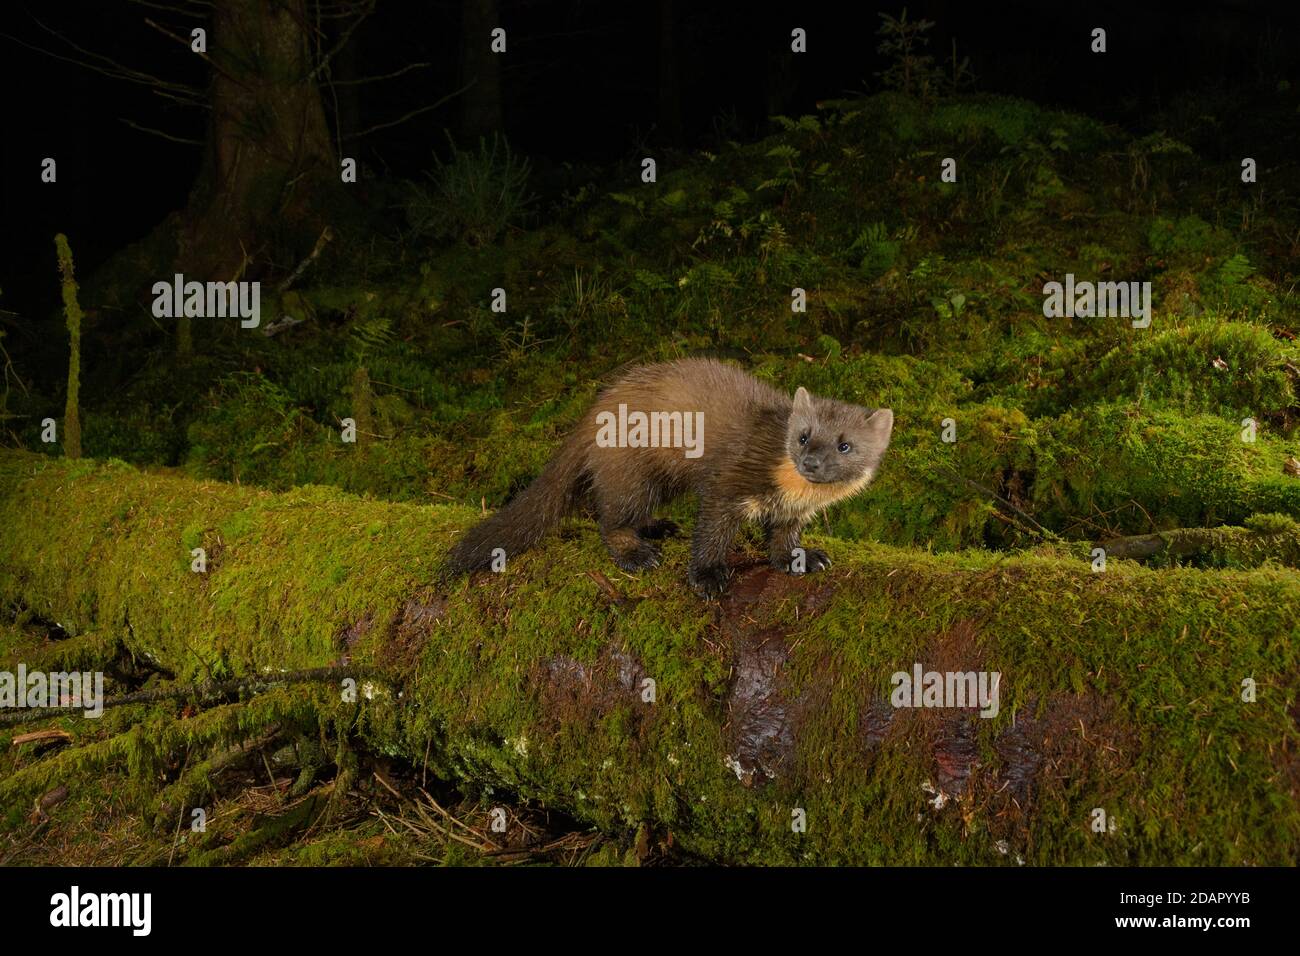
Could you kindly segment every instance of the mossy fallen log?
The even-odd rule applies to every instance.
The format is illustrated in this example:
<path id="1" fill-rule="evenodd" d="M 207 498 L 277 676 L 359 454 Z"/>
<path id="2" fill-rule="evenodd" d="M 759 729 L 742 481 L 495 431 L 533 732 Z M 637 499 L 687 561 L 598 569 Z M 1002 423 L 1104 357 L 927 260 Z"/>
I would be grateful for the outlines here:
<path id="1" fill-rule="evenodd" d="M 498 573 L 434 584 L 441 552 L 476 516 L 468 508 L 380 503 L 313 486 L 280 493 L 137 471 L 126 465 L 0 453 L 0 605 L 121 646 L 180 680 L 198 682 L 346 664 L 383 674 L 350 703 L 333 693 L 317 698 L 323 720 L 342 721 L 369 746 L 489 795 L 502 788 L 618 834 L 647 828 L 688 854 L 717 861 L 770 863 L 1295 864 L 1300 857 L 1296 701 L 1300 577 L 1278 566 L 1246 570 L 1151 569 L 1118 560 L 1097 574 L 1084 559 L 974 552 L 946 554 L 824 539 L 836 567 L 807 579 L 782 575 L 741 553 L 731 592 L 719 603 L 703 604 L 683 586 L 687 542 L 669 541 L 661 569 L 632 578 L 611 568 L 592 528 L 578 524 Z M 303 721 L 301 697 L 273 693 L 252 702 L 259 711 L 203 712 L 158 735 L 138 728 L 99 745 L 99 759 L 129 764 L 181 742 L 191 721 L 197 734 Z M 975 708 L 891 707 L 896 673 L 909 674 L 922 672 L 999 674 L 997 713 L 983 719 Z M 50 783 L 76 785 L 77 757 L 54 773 L 29 768 L 0 781 L 0 805 L 25 807 Z M 196 547 L 206 554 L 206 571 L 191 570 Z"/>
<path id="2" fill-rule="evenodd" d="M 1300 524 L 1286 515 L 1264 514 L 1250 517 L 1246 527 L 1223 526 L 1212 528 L 1180 528 L 1146 534 L 1111 538 L 1097 544 L 1108 557 L 1158 563 L 1187 562 L 1200 567 L 1254 567 L 1270 560 L 1291 568 L 1300 567 Z"/>

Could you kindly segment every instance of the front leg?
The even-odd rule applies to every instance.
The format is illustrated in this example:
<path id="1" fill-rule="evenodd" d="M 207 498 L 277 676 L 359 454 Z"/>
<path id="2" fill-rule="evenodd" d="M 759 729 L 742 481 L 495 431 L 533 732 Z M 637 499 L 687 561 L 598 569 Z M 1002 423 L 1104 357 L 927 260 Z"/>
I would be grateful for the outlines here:
<path id="1" fill-rule="evenodd" d="M 706 598 L 720 595 L 725 589 L 731 573 L 725 561 L 728 551 L 743 522 L 743 514 L 733 505 L 703 499 L 697 517 L 692 543 L 692 552 L 688 581 L 697 594 Z"/>
<path id="2" fill-rule="evenodd" d="M 806 573 L 819 571 L 829 568 L 832 564 L 825 552 L 816 549 L 804 549 L 800 543 L 800 535 L 803 526 L 802 522 L 783 521 L 768 524 L 768 546 L 770 563 L 778 569 L 790 573 Z"/>

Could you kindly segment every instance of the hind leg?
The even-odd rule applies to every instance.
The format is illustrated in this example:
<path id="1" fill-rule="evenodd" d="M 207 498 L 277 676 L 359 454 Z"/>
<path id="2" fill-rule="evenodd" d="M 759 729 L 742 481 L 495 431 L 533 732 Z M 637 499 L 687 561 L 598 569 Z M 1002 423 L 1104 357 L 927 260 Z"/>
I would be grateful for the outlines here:
<path id="1" fill-rule="evenodd" d="M 680 532 L 679 526 L 673 521 L 666 519 L 651 519 L 637 529 L 639 534 L 643 539 L 660 540 L 675 536 Z"/>
<path id="2" fill-rule="evenodd" d="M 660 562 L 660 548 L 646 538 L 639 529 L 646 528 L 657 530 L 657 522 L 653 522 L 651 502 L 638 503 L 626 498 L 619 500 L 615 495 L 601 495 L 598 502 L 600 536 L 616 565 L 626 571 L 638 571 L 656 567 Z"/>

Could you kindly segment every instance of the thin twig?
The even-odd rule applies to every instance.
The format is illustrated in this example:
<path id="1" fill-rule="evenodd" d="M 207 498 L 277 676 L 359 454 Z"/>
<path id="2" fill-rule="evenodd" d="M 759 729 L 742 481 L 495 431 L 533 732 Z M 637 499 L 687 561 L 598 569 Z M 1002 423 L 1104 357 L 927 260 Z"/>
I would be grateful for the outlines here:
<path id="1" fill-rule="evenodd" d="M 178 42 L 188 50 L 196 54 L 206 62 L 217 72 L 235 84 L 245 89 L 250 89 L 248 84 L 223 68 L 207 53 L 193 50 L 192 41 L 170 31 L 146 17 L 144 21 L 147 25 L 166 36 Z"/>
<path id="2" fill-rule="evenodd" d="M 319 256 L 325 247 L 333 237 L 332 229 L 327 225 L 323 230 L 310 253 L 299 264 L 288 277 L 283 280 L 276 288 L 276 293 L 284 293 Z"/>
<path id="3" fill-rule="evenodd" d="M 412 111 L 392 121 L 375 125 L 363 130 L 349 134 L 347 139 L 354 139 L 404 122 L 421 114 L 437 108 L 453 98 L 462 94 L 472 87 L 476 81 L 472 81 L 461 88 L 431 104 Z"/>
<path id="4" fill-rule="evenodd" d="M 183 7 L 151 2 L 147 0 L 128 0 L 137 5 L 183 16 L 201 19 L 206 19 L 208 14 L 195 11 L 187 11 Z M 204 0 L 185 0 L 196 5 L 211 8 L 213 4 Z"/>
<path id="5" fill-rule="evenodd" d="M 431 63 L 423 62 L 410 64 L 391 73 L 352 80 L 334 80 L 328 81 L 335 86 L 348 86 L 359 85 L 391 79 L 402 75 L 414 69 L 432 67 Z"/>
<path id="6" fill-rule="evenodd" d="M 358 13 L 355 21 L 349 25 L 342 35 L 339 41 L 312 71 L 307 77 L 307 81 L 315 81 L 320 74 L 325 70 L 336 55 L 347 45 L 356 29 L 375 11 L 375 0 L 370 0 L 366 9 Z"/>
<path id="7" fill-rule="evenodd" d="M 202 141 L 173 135 L 160 130 L 140 125 L 124 117 L 119 117 L 119 121 L 136 130 L 158 136 L 167 140 L 183 144 L 201 146 L 203 145 Z"/>
<path id="8" fill-rule="evenodd" d="M 46 25 L 34 16 L 33 21 L 44 30 L 62 41 L 79 53 L 109 65 L 113 70 L 107 69 L 89 62 L 59 55 L 6 34 L 9 39 L 37 52 L 122 80 L 187 93 L 197 98 L 202 97 L 202 91 L 188 85 L 165 80 L 147 73 L 126 66 L 106 56 L 80 46 Z"/>
<path id="9" fill-rule="evenodd" d="M 1031 524 L 1033 528 L 1025 530 L 1031 530 L 1044 537 L 1054 537 L 1053 533 L 1044 528 L 1030 515 L 1002 496 L 968 478 L 957 475 L 963 481 L 972 487 L 1003 505 L 1015 514 Z"/>

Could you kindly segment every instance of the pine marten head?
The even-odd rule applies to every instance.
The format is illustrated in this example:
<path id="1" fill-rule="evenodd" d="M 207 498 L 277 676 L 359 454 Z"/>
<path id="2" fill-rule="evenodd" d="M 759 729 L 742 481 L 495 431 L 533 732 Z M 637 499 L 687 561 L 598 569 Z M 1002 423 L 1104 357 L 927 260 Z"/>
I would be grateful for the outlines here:
<path id="1" fill-rule="evenodd" d="M 815 398 L 803 387 L 797 390 L 788 423 L 786 448 L 790 464 L 782 463 L 779 480 L 786 493 L 800 493 L 808 496 L 841 498 L 853 493 L 865 486 L 877 472 L 892 434 L 893 414 L 889 408 L 871 409 L 830 399 Z"/>

